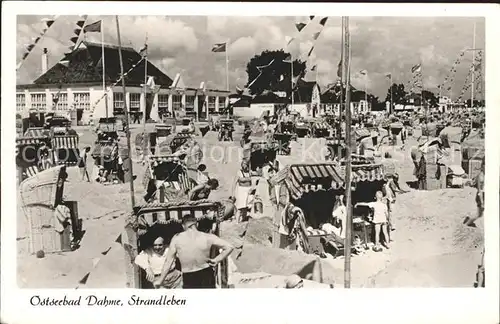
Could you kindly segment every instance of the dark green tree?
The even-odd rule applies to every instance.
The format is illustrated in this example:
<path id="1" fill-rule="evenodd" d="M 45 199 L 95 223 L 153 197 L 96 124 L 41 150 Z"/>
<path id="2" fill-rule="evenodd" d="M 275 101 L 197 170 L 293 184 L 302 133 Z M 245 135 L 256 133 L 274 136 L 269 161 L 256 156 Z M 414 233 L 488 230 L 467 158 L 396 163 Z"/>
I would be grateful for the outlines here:
<path id="1" fill-rule="evenodd" d="M 406 104 L 406 98 L 408 94 L 405 90 L 404 84 L 399 84 L 393 83 L 389 89 L 388 90 L 386 97 L 386 102 L 390 102 L 391 100 L 391 90 L 392 92 L 392 96 L 393 104 Z"/>
<path id="2" fill-rule="evenodd" d="M 267 50 L 255 56 L 248 62 L 246 70 L 248 78 L 247 86 L 258 77 L 257 79 L 249 88 L 250 94 L 260 94 L 267 90 L 272 91 L 276 91 L 280 83 L 287 82 L 291 85 L 291 68 L 290 63 L 283 62 L 291 55 L 283 50 L 279 50 L 271 51 Z M 305 75 L 306 67 L 306 63 L 299 60 L 294 60 L 293 67 L 294 77 L 302 77 Z M 269 66 L 259 70 L 258 67 L 261 67 L 269 65 Z M 261 71 L 262 70 L 262 75 L 258 78 Z M 290 89 L 286 90 L 289 94 Z"/>

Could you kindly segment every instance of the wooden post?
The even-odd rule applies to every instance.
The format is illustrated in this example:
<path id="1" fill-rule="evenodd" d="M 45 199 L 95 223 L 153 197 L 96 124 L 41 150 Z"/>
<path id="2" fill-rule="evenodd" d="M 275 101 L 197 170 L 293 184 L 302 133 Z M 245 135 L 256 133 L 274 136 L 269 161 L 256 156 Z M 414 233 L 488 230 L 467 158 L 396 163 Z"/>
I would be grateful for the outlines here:
<path id="1" fill-rule="evenodd" d="M 344 273 L 344 288 L 350 288 L 351 278 L 351 256 L 352 234 L 352 224 L 351 187 L 351 122 L 350 99 L 350 44 L 349 21 L 349 17 L 343 17 L 343 27 L 345 34 L 345 42 L 344 47 L 345 53 L 344 57 L 346 62 L 345 66 L 346 76 L 346 108 L 345 112 L 346 120 L 346 136 L 347 148 L 345 180 L 345 187 L 346 207 L 347 211 L 346 220 L 345 256 Z"/>
<path id="2" fill-rule="evenodd" d="M 126 268 L 127 280 L 126 284 L 128 288 L 140 288 L 140 274 L 138 266 L 135 265 L 134 260 L 137 253 L 137 234 L 133 228 L 129 224 L 125 224 L 125 229 L 124 233 L 127 237 L 123 239 L 123 243 L 126 253 Z M 134 187 L 133 178 L 133 165 L 130 156 L 131 152 L 130 131 L 130 117 L 128 111 L 127 105 L 125 100 L 124 105 L 124 109 L 126 121 L 126 131 L 127 145 L 129 156 L 129 166 L 130 178 L 129 182 L 130 186 L 131 211 L 133 212 L 135 205 Z M 118 16 L 115 16 L 116 20 L 117 36 L 118 40 L 120 65 L 122 80 L 122 84 L 124 96 L 126 95 L 126 90 L 124 74 L 123 61 L 122 55 L 119 22 Z"/>

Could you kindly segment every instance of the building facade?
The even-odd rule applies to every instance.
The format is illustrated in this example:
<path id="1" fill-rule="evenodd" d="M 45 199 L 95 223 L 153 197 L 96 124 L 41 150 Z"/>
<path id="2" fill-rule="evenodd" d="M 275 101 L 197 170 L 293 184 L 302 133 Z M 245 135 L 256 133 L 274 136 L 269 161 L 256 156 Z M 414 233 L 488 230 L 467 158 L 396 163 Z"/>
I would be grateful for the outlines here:
<path id="1" fill-rule="evenodd" d="M 173 80 L 148 61 L 147 66 L 148 84 L 150 79 L 155 86 L 145 86 L 145 62 L 140 55 L 133 48 L 122 48 L 124 71 L 129 71 L 125 80 L 127 93 L 123 93 L 121 82 L 115 85 L 120 78 L 120 72 L 118 56 L 118 49 L 114 46 L 105 45 L 105 68 L 102 67 L 102 49 L 101 44 L 83 42 L 83 46 L 41 75 L 33 84 L 16 85 L 16 112 L 24 117 L 30 114 L 42 114 L 50 112 L 76 119 L 83 125 L 99 118 L 123 115 L 125 103 L 131 115 L 140 115 L 145 113 L 147 118 L 157 121 L 164 115 L 171 115 L 174 111 L 177 116 L 188 115 L 195 116 L 201 119 L 218 112 L 227 107 L 229 92 L 223 90 L 201 89 L 185 87 L 180 88 L 174 87 Z M 103 88 L 103 72 L 104 74 L 106 92 Z M 42 62 L 46 61 L 47 57 L 42 57 Z"/>

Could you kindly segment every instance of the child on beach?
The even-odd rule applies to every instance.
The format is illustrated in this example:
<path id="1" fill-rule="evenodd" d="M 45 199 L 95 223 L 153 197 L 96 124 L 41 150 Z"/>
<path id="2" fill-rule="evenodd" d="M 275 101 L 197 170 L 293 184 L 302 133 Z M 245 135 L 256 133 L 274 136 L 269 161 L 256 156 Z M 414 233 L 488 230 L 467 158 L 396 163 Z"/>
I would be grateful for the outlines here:
<path id="1" fill-rule="evenodd" d="M 355 207 L 362 206 L 366 206 L 372 208 L 373 212 L 373 222 L 375 226 L 375 245 L 373 249 L 377 252 L 381 251 L 380 244 L 380 233 L 382 232 L 384 236 L 384 241 L 382 244 L 385 248 L 389 249 L 389 245 L 388 222 L 388 209 L 387 204 L 384 200 L 382 191 L 376 191 L 376 201 L 367 203 L 359 203 L 355 205 Z"/>

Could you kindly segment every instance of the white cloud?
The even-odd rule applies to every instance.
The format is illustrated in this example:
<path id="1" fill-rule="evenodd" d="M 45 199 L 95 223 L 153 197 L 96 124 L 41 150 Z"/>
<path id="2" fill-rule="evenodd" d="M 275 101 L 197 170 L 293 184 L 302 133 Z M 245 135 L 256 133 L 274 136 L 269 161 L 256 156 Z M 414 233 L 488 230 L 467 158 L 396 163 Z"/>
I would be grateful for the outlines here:
<path id="1" fill-rule="evenodd" d="M 308 21 L 308 17 L 202 17 L 124 16 L 119 18 L 123 45 L 140 49 L 148 32 L 149 53 L 151 61 L 171 77 L 182 71 L 185 82 L 191 86 L 198 86 L 202 80 L 211 86 L 226 89 L 226 74 L 224 54 L 210 52 L 212 44 L 229 39 L 230 73 L 231 90 L 238 83 L 246 83 L 246 64 L 250 58 L 266 49 L 276 50 L 285 46 L 285 35 L 297 38 L 288 49 L 296 58 L 300 52 L 306 57 L 312 43 L 312 35 L 321 29 L 318 18 L 299 34 L 294 24 L 299 21 Z M 360 89 L 364 88 L 364 81 L 355 74 L 362 69 L 368 69 L 368 89 L 380 97 L 385 97 L 388 83 L 384 76 L 385 72 L 393 72 L 395 82 L 406 82 L 411 78 L 410 67 L 420 61 L 424 64 L 424 76 L 429 87 L 440 84 L 449 71 L 460 50 L 471 45 L 472 37 L 472 18 L 424 18 L 352 17 L 350 24 L 352 47 L 352 84 Z M 61 16 L 34 50 L 18 73 L 18 81 L 24 83 L 29 82 L 40 75 L 40 55 L 43 47 L 49 48 L 51 65 L 61 59 L 75 27 L 77 16 Z M 324 86 L 337 80 L 337 64 L 340 57 L 340 17 L 330 17 L 317 42 L 308 66 L 317 63 L 319 83 Z M 19 61 L 24 49 L 24 45 L 41 30 L 40 16 L 18 16 L 16 53 Z M 467 54 L 455 75 L 454 92 L 459 94 L 471 59 Z M 105 24 L 105 43 L 116 43 L 116 23 L 110 16 L 104 18 Z M 477 26 L 477 47 L 484 47 L 484 19 Z M 101 34 L 89 33 L 87 39 L 100 42 Z M 89 23 L 104 17 L 89 17 Z"/>

